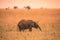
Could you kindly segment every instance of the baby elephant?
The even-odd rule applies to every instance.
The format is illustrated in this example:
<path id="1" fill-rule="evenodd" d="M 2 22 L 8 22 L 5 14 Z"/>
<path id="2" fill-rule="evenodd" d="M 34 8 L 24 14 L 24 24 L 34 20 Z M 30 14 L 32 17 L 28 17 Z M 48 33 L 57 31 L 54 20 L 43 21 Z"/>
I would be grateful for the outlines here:
<path id="1" fill-rule="evenodd" d="M 29 31 L 32 31 L 32 27 L 37 29 L 38 27 L 41 31 L 41 29 L 37 23 L 31 20 L 24 20 L 24 19 L 20 21 L 17 26 L 19 27 L 19 31 L 24 31 L 25 29 L 29 29 Z"/>

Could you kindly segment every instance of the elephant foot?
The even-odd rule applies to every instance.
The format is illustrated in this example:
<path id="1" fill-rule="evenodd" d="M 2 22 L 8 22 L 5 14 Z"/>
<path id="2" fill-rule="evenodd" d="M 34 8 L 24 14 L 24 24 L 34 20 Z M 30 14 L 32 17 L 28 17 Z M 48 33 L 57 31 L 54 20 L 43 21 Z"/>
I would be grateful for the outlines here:
<path id="1" fill-rule="evenodd" d="M 31 32 L 32 30 L 32 28 L 28 30 Z"/>

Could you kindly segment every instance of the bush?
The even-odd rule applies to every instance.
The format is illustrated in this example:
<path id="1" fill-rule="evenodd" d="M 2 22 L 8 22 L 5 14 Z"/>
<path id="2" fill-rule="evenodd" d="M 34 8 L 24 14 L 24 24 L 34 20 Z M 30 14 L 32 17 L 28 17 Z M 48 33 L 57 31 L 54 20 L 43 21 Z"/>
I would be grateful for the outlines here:
<path id="1" fill-rule="evenodd" d="M 15 6 L 14 5 L 14 9 L 17 9 L 19 7 Z"/>
<path id="2" fill-rule="evenodd" d="M 29 6 L 27 6 L 23 8 L 31 9 L 31 7 Z"/>

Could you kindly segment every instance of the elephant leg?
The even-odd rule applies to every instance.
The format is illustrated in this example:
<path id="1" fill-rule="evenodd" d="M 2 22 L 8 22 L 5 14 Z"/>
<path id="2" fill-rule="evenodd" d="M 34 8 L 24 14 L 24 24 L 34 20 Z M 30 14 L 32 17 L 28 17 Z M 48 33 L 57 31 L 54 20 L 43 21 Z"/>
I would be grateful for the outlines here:
<path id="1" fill-rule="evenodd" d="M 23 29 L 19 29 L 20 33 L 22 30 Z"/>
<path id="2" fill-rule="evenodd" d="M 21 29 L 18 30 L 21 31 Z"/>
<path id="3" fill-rule="evenodd" d="M 22 28 L 18 27 L 18 30 L 21 31 L 21 29 Z"/>
<path id="4" fill-rule="evenodd" d="M 22 31 L 24 32 L 24 28 Z"/>
<path id="5" fill-rule="evenodd" d="M 20 29 L 19 31 L 21 32 L 22 30 L 24 33 L 24 29 Z"/>
<path id="6" fill-rule="evenodd" d="M 19 30 L 20 32 L 23 31 L 24 33 L 24 28 L 20 28 Z"/>
<path id="7" fill-rule="evenodd" d="M 32 27 L 29 27 L 29 31 L 32 31 Z"/>

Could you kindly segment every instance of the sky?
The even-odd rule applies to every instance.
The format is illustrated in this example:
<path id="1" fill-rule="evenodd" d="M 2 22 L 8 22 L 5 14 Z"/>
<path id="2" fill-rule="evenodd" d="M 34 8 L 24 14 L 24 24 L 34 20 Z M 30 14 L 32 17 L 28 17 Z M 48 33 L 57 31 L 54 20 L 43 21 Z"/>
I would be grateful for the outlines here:
<path id="1" fill-rule="evenodd" d="M 60 8 L 60 0 L 0 0 L 0 8 L 8 8 L 6 7 L 14 8 L 12 7 L 17 6 L 19 8 L 23 8 L 25 6 L 30 6 L 32 8 L 38 8 L 42 7 L 47 8 Z"/>

